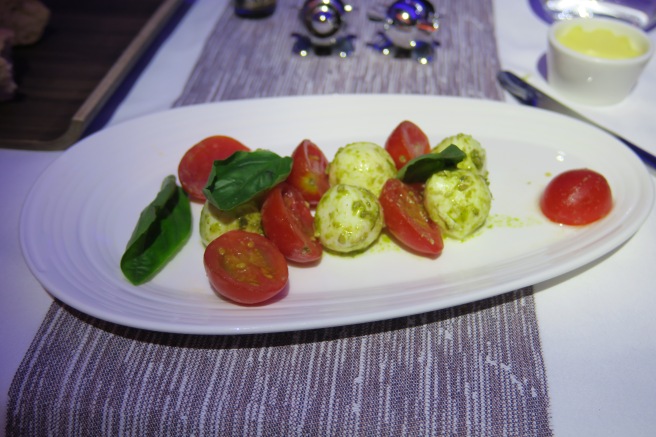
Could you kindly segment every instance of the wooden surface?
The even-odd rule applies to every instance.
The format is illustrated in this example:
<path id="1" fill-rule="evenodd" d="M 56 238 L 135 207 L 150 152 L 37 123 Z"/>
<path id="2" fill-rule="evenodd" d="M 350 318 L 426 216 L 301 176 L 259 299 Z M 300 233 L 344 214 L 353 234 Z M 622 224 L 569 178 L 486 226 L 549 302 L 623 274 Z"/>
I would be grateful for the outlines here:
<path id="1" fill-rule="evenodd" d="M 64 149 L 77 140 L 130 69 L 177 7 L 179 0 L 53 0 L 45 2 L 51 10 L 51 19 L 41 40 L 36 45 L 14 48 L 15 77 L 19 87 L 19 93 L 13 101 L 0 103 L 0 147 L 35 149 Z"/>

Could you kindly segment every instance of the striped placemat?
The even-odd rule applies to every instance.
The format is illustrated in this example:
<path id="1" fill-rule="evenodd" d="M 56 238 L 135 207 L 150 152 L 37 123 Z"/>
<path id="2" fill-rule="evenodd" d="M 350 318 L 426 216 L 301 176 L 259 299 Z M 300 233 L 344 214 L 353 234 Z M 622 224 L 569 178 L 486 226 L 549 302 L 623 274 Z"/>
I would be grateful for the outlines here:
<path id="1" fill-rule="evenodd" d="M 53 304 L 15 376 L 9 395 L 7 435 L 99 435 L 394 436 L 486 436 L 550 436 L 549 400 L 531 287 L 467 305 L 403 318 L 349 326 L 295 332 L 238 336 L 203 336 L 167 334 L 128 328 L 95 319 L 58 302 Z M 311 56 L 304 59 L 291 54 L 292 32 L 299 30 L 295 6 L 281 1 L 273 18 L 254 21 L 238 19 L 228 10 L 220 17 L 176 105 L 252 97 L 334 93 L 422 93 L 501 99 L 494 75 L 498 70 L 491 0 L 448 0 L 436 6 L 444 16 L 435 63 L 428 65 L 384 57 L 365 46 L 378 28 L 366 19 L 367 2 L 358 3 L 348 25 L 358 35 L 355 54 L 349 58 Z"/>
<path id="2" fill-rule="evenodd" d="M 499 69 L 493 19 L 492 0 L 451 0 L 440 2 L 436 8 L 442 17 L 442 26 L 432 39 L 437 43 L 434 61 L 429 65 L 421 65 L 411 60 L 385 56 L 369 47 L 381 29 L 380 25 L 367 19 L 367 12 L 379 4 L 372 0 L 362 0 L 354 4 L 353 11 L 347 14 L 345 35 L 355 34 L 353 55 L 349 57 L 311 55 L 303 57 L 292 54 L 292 48 L 295 41 L 294 33 L 305 33 L 298 16 L 302 0 L 280 0 L 274 16 L 267 20 L 240 20 L 228 12 L 219 19 L 215 32 L 209 36 L 204 50 L 182 94 L 176 102 L 177 106 L 214 101 L 274 96 L 342 93 L 375 93 L 436 94 L 501 100 L 503 94 L 496 80 L 496 73 Z"/>

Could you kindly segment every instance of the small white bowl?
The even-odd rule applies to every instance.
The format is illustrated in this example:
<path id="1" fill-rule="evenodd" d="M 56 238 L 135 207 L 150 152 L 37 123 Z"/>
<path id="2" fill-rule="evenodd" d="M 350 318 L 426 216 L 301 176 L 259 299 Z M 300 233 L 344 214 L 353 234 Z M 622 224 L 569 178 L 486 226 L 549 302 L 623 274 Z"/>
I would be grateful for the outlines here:
<path id="1" fill-rule="evenodd" d="M 551 25 L 548 34 L 547 69 L 547 79 L 551 86 L 564 96 L 579 103 L 598 106 L 618 103 L 630 94 L 637 82 L 640 75 L 654 53 L 654 47 L 646 33 L 641 29 L 633 25 L 613 19 L 605 18 L 577 18 L 569 20 L 558 21 Z M 584 32 L 590 32 L 600 29 L 608 30 L 619 36 L 628 37 L 634 49 L 638 50 L 640 54 L 629 58 L 613 59 L 586 54 L 564 45 L 558 38 L 580 25 Z"/>

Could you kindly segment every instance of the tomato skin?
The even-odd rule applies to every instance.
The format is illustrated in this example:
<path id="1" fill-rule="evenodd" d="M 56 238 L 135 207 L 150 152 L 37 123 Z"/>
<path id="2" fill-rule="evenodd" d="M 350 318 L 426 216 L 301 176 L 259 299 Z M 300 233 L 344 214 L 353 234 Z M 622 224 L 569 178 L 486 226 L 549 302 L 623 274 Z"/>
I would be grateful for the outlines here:
<path id="1" fill-rule="evenodd" d="M 611 211 L 613 204 L 611 188 L 604 176 L 592 170 L 586 169 L 575 169 L 560 174 L 550 181 L 543 193 L 540 200 L 540 206 L 543 213 L 548 219 L 554 222 L 567 225 L 584 225 L 592 223 L 604 217 Z"/>
<path id="2" fill-rule="evenodd" d="M 290 184 L 283 182 L 272 189 L 268 194 L 261 209 L 262 225 L 265 234 L 278 248 L 288 260 L 299 263 L 310 263 L 318 261 L 322 255 L 323 249 L 320 243 L 315 237 L 314 219 L 312 215 L 308 204 L 303 197 L 300 191 Z"/>
<path id="3" fill-rule="evenodd" d="M 210 283 L 220 295 L 235 302 L 246 304 L 257 304 L 267 301 L 285 289 L 288 283 L 288 268 L 285 258 L 271 241 L 261 235 L 241 230 L 232 230 L 218 237 L 207 246 L 204 253 L 204 265 Z"/>
<path id="4" fill-rule="evenodd" d="M 428 216 L 416 187 L 405 184 L 397 179 L 389 179 L 384 185 L 379 199 L 382 207 L 386 226 L 389 232 L 406 247 L 420 254 L 436 257 L 443 251 L 443 240 L 439 228 Z"/>
<path id="5" fill-rule="evenodd" d="M 402 168 L 412 159 L 430 152 L 430 144 L 427 135 L 414 123 L 406 120 L 401 122 L 392 132 L 386 141 L 385 148 L 392 157 L 395 163 L 397 170 Z"/>
<path id="6" fill-rule="evenodd" d="M 299 190 L 307 202 L 312 206 L 316 206 L 320 198 L 329 189 L 329 183 L 327 169 L 329 161 L 316 144 L 305 138 L 296 148 L 292 154 L 293 163 L 291 172 L 286 181 Z"/>
<path id="7" fill-rule="evenodd" d="M 248 147 L 233 138 L 226 136 L 217 135 L 208 137 L 191 147 L 183 156 L 178 167 L 178 178 L 184 190 L 188 193 L 191 200 L 199 202 L 205 202 L 205 197 L 202 191 L 208 180 L 214 161 L 226 159 L 236 151 L 251 151 Z"/>

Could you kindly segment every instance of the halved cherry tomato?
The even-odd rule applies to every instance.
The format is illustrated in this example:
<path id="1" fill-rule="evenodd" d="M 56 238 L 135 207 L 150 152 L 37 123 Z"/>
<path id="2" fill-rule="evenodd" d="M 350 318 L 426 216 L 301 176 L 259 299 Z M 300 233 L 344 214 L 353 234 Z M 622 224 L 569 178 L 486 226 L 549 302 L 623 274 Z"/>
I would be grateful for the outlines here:
<path id="1" fill-rule="evenodd" d="M 400 123 L 389 136 L 385 144 L 385 148 L 394 160 L 397 169 L 401 169 L 404 166 L 412 159 L 430 152 L 430 144 L 427 135 L 416 125 L 412 122 L 407 120 Z"/>
<path id="2" fill-rule="evenodd" d="M 403 245 L 418 253 L 437 257 L 443 250 L 443 240 L 438 226 L 430 219 L 416 188 L 403 183 L 397 179 L 388 179 L 383 188 L 379 200 L 383 209 L 383 213 L 387 229 Z"/>
<path id="3" fill-rule="evenodd" d="M 179 164 L 178 169 L 178 177 L 183 188 L 189 195 L 191 200 L 202 202 L 206 200 L 202 191 L 208 180 L 214 161 L 226 159 L 236 151 L 251 151 L 248 147 L 233 138 L 225 136 L 212 136 L 204 139 L 190 148 L 184 155 Z"/>
<path id="4" fill-rule="evenodd" d="M 267 301 L 282 291 L 288 285 L 288 267 L 285 258 L 271 241 L 258 234 L 240 230 L 232 230 L 218 237 L 207 246 L 204 253 L 204 265 L 210 283 L 219 294 L 235 302 L 246 304 L 255 304 Z"/>
<path id="5" fill-rule="evenodd" d="M 261 215 L 262 227 L 266 236 L 273 242 L 288 260 L 300 263 L 310 263 L 321 259 L 323 249 L 320 243 L 314 236 L 314 219 L 307 203 L 298 189 L 287 183 L 283 182 L 272 189 L 268 194 L 261 209 Z"/>
<path id="6" fill-rule="evenodd" d="M 540 206 L 542 211 L 548 219 L 554 222 L 567 225 L 586 225 L 604 217 L 612 210 L 612 194 L 610 186 L 604 176 L 594 171 L 587 169 L 577 169 L 564 172 L 554 178 L 547 186 L 540 200 Z"/>
<path id="7" fill-rule="evenodd" d="M 297 146 L 292 155 L 293 163 L 291 172 L 287 179 L 288 182 L 300 191 L 305 199 L 311 206 L 315 206 L 321 197 L 329 189 L 329 182 L 326 170 L 329 162 L 326 157 L 316 144 L 309 140 L 305 139 Z"/>

